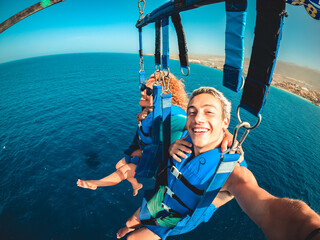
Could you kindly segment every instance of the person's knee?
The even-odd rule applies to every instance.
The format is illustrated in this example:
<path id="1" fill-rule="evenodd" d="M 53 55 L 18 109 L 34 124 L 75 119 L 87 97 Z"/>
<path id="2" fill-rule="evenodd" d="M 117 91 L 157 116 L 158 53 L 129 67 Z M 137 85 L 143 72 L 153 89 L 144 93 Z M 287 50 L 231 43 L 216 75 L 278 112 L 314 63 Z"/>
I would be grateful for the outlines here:
<path id="1" fill-rule="evenodd" d="M 130 164 L 126 164 L 118 169 L 117 168 L 117 172 L 121 172 L 124 177 L 124 179 L 131 178 L 135 176 L 135 172 L 136 166 L 135 164 L 129 163 Z"/>
<path id="2" fill-rule="evenodd" d="M 126 227 L 130 228 L 135 227 L 135 226 L 140 224 L 140 220 L 138 219 L 137 218 L 134 214 L 133 216 L 132 216 L 128 219 L 126 223 Z"/>
<path id="3" fill-rule="evenodd" d="M 118 168 L 116 172 L 121 180 L 122 181 L 126 179 L 125 174 L 122 170 L 121 172 L 121 167 L 119 170 Z"/>
<path id="4" fill-rule="evenodd" d="M 124 165 L 126 164 L 125 158 L 124 158 L 119 161 L 117 163 L 115 167 L 117 169 L 118 169 Z"/>

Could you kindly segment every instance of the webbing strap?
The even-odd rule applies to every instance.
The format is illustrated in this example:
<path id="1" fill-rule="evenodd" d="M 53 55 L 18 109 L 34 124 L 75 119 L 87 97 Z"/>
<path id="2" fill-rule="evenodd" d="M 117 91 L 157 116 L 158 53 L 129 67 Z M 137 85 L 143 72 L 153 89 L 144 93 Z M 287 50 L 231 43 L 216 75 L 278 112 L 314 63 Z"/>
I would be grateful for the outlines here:
<path id="1" fill-rule="evenodd" d="M 179 180 L 188 188 L 193 192 L 198 195 L 202 195 L 204 194 L 204 190 L 201 190 L 192 185 L 182 174 L 175 166 L 171 158 L 170 159 L 171 166 L 169 168 L 171 173 Z"/>
<path id="2" fill-rule="evenodd" d="M 142 42 L 142 28 L 139 28 L 139 56 L 142 57 L 143 57 L 143 53 Z"/>
<path id="3" fill-rule="evenodd" d="M 209 210 L 207 209 L 203 212 L 204 207 L 210 206 L 213 201 L 224 184 L 230 175 L 236 165 L 238 160 L 241 156 L 238 154 L 225 154 L 220 160 L 220 161 L 216 169 L 212 179 L 209 185 L 205 191 L 203 196 L 197 205 L 196 209 L 193 215 L 197 216 L 200 211 L 202 213 L 200 214 L 205 214 L 205 211 Z"/>
<path id="4" fill-rule="evenodd" d="M 227 23 L 226 21 L 225 42 L 225 62 L 223 74 L 223 85 L 236 92 L 239 92 L 241 89 L 243 80 L 242 76 L 244 53 L 244 37 L 246 20 L 247 10 L 247 0 L 226 0 L 225 4 L 226 10 L 226 15 Z"/>
<path id="5" fill-rule="evenodd" d="M 171 143 L 171 101 L 172 97 L 171 93 L 169 94 L 162 94 L 162 111 L 163 137 L 163 161 L 166 162 L 169 157 L 169 147 Z"/>
<path id="6" fill-rule="evenodd" d="M 178 14 L 171 16 L 171 19 L 174 25 L 177 35 L 179 51 L 179 54 L 180 64 L 182 68 L 185 68 L 189 66 L 188 53 L 185 34 L 183 28 L 180 15 Z"/>
<path id="7" fill-rule="evenodd" d="M 155 65 L 158 66 L 161 64 L 161 23 L 160 21 L 155 23 Z"/>
<path id="8" fill-rule="evenodd" d="M 192 213 L 194 211 L 188 207 L 173 191 L 167 186 L 166 185 L 166 190 L 165 194 L 169 195 L 169 196 L 177 201 L 181 205 L 187 209 Z"/>
<path id="9" fill-rule="evenodd" d="M 263 109 L 272 79 L 272 76 L 274 68 L 282 34 L 282 28 L 284 20 L 283 13 L 285 9 L 285 1 L 273 0 L 269 0 L 267 3 L 262 0 L 257 0 L 257 17 L 255 31 L 255 36 L 252 51 L 249 68 L 241 100 L 240 106 L 256 116 L 260 115 Z M 269 4 L 274 7 L 270 8 Z"/>
<path id="10" fill-rule="evenodd" d="M 140 63 L 139 80 L 139 84 L 143 83 L 146 79 L 146 74 L 144 70 L 143 55 L 142 38 L 142 28 L 139 28 L 139 49 Z"/>
<path id="11" fill-rule="evenodd" d="M 144 82 L 146 79 L 146 75 L 145 71 L 140 71 L 139 74 L 139 78 L 140 84 Z"/>
<path id="12" fill-rule="evenodd" d="M 183 215 L 176 211 L 171 208 L 162 202 L 161 205 L 163 209 L 169 213 L 170 213 L 177 217 L 181 217 L 180 218 L 184 217 Z M 167 216 L 163 216 L 162 218 L 166 217 Z"/>
<path id="13" fill-rule="evenodd" d="M 166 17 L 162 19 L 162 34 L 163 32 L 162 41 L 163 46 L 162 59 L 162 66 L 163 70 L 168 70 L 169 68 L 169 22 L 168 17 Z"/>
<path id="14" fill-rule="evenodd" d="M 143 129 L 141 122 L 141 120 L 138 124 L 138 127 L 143 135 L 147 137 L 149 137 L 149 134 L 144 132 Z M 140 139 L 140 136 L 139 137 Z"/>
<path id="15" fill-rule="evenodd" d="M 161 99 L 162 85 L 154 85 L 153 88 L 153 112 L 152 131 L 152 143 L 155 145 L 159 145 L 160 143 L 160 133 L 161 115 Z"/>

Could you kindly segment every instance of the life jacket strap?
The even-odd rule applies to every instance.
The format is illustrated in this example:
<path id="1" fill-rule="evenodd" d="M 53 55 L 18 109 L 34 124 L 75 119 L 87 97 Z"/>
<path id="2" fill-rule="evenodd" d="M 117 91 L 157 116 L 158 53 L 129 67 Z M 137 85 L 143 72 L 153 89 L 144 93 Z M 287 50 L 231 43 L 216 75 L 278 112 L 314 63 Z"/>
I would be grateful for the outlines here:
<path id="1" fill-rule="evenodd" d="M 144 132 L 142 127 L 141 120 L 138 124 L 138 126 L 141 132 L 144 136 L 149 137 L 150 135 L 149 134 Z"/>
<path id="2" fill-rule="evenodd" d="M 161 203 L 162 208 L 169 213 L 173 214 L 173 216 L 177 217 L 182 218 L 185 216 L 176 211 L 171 208 L 164 203 Z"/>
<path id="3" fill-rule="evenodd" d="M 165 194 L 167 194 L 172 198 L 179 202 L 182 206 L 186 208 L 192 213 L 195 211 L 191 209 L 175 194 L 168 186 L 164 187 L 166 188 Z"/>
<path id="4" fill-rule="evenodd" d="M 172 164 L 170 168 L 170 172 L 179 180 L 188 188 L 193 192 L 198 195 L 202 195 L 204 194 L 204 190 L 201 190 L 192 185 L 182 174 L 174 165 L 172 161 Z"/>

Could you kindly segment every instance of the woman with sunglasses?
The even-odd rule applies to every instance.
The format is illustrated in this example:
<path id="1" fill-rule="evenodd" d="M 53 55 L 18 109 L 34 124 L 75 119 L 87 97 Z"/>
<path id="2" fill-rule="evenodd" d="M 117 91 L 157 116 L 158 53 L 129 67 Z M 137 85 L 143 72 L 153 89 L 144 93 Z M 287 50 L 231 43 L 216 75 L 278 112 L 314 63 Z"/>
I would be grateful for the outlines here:
<path id="1" fill-rule="evenodd" d="M 120 160 L 116 165 L 116 171 L 106 177 L 99 180 L 77 180 L 77 186 L 94 190 L 98 187 L 109 186 L 113 186 L 118 184 L 124 180 L 128 180 L 131 184 L 133 189 L 133 196 L 136 196 L 143 185 L 139 183 L 135 177 L 136 169 L 142 155 L 142 151 L 145 146 L 152 143 L 151 133 L 152 119 L 152 114 L 148 114 L 153 110 L 153 103 L 152 88 L 155 81 L 155 77 L 162 80 L 162 74 L 158 73 L 155 75 L 154 74 L 144 83 L 140 85 L 141 94 L 141 98 L 138 104 L 142 107 L 142 111 L 137 116 L 138 129 L 133 141 L 129 148 L 125 152 L 125 157 Z M 186 115 L 185 111 L 187 106 L 188 99 L 183 82 L 179 80 L 172 74 L 170 74 L 170 83 L 169 88 L 172 94 L 172 105 L 177 113 L 171 116 L 171 142 L 173 142 L 180 138 L 184 129 L 186 122 Z M 168 77 L 163 77 L 167 87 Z"/>

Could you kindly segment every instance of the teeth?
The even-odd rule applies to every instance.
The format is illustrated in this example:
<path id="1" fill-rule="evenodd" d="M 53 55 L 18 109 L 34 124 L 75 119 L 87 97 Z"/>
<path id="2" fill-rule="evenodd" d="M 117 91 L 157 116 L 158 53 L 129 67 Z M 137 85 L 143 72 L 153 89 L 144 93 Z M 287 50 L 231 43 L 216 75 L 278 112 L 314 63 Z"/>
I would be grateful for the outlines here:
<path id="1" fill-rule="evenodd" d="M 203 132 L 207 132 L 209 130 L 205 129 L 198 128 L 193 130 L 193 131 L 197 133 Z"/>

